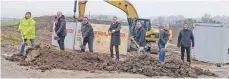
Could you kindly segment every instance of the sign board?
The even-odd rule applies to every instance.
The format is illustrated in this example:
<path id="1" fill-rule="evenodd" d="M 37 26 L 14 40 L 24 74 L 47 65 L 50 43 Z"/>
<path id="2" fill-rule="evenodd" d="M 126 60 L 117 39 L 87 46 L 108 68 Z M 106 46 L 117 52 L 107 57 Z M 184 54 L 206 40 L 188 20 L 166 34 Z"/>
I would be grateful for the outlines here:
<path id="1" fill-rule="evenodd" d="M 108 28 L 109 30 L 110 25 L 100 24 L 92 24 L 92 25 L 94 32 L 95 35 L 93 45 L 94 52 L 105 53 L 109 54 L 110 52 L 110 42 L 111 34 L 108 33 Z M 67 22 L 67 27 L 66 25 L 67 31 L 68 29 L 67 35 L 65 39 L 65 48 L 72 49 L 72 50 L 77 49 L 75 50 L 80 50 L 80 46 L 82 43 L 81 28 L 81 24 L 79 21 L 76 28 L 76 23 L 72 22 Z M 119 47 L 119 51 L 121 55 L 122 54 L 126 55 L 127 53 L 127 45 L 128 41 L 129 27 L 127 26 L 121 26 L 121 43 Z M 57 46 L 58 46 L 57 41 L 52 38 L 52 45 Z M 86 46 L 86 51 L 88 51 L 88 46 Z M 74 35 L 75 30 L 76 32 Z M 75 45 L 74 42 L 74 40 L 75 41 Z M 75 40 L 74 39 L 75 36 Z M 113 49 L 115 50 L 115 48 Z M 115 53 L 115 51 L 113 52 Z"/>
<path id="2" fill-rule="evenodd" d="M 108 28 L 109 30 L 110 25 L 100 24 L 91 24 L 93 28 L 95 37 L 94 38 L 94 45 L 93 43 L 94 52 L 105 53 L 109 54 L 110 52 L 110 44 L 111 34 L 108 33 Z M 119 47 L 119 50 L 120 54 L 125 54 L 123 55 L 127 54 L 127 45 L 128 39 L 129 27 L 127 26 L 121 26 L 121 43 Z M 76 41 L 75 39 L 76 45 L 75 43 L 76 50 L 80 50 L 80 46 L 82 42 L 81 37 L 81 27 L 78 27 L 77 30 L 76 37 Z M 88 51 L 88 46 L 86 46 L 86 51 Z"/>
<path id="3" fill-rule="evenodd" d="M 76 23 L 72 22 L 67 22 L 66 25 L 67 32 L 67 36 L 65 38 L 65 48 L 69 49 L 74 50 L 74 37 L 75 37 Z M 55 28 L 55 24 L 53 24 L 53 28 L 52 39 L 52 45 L 55 46 L 59 47 L 57 40 L 54 40 L 55 33 L 54 28 Z M 77 24 L 77 25 L 81 25 L 79 24 Z"/>

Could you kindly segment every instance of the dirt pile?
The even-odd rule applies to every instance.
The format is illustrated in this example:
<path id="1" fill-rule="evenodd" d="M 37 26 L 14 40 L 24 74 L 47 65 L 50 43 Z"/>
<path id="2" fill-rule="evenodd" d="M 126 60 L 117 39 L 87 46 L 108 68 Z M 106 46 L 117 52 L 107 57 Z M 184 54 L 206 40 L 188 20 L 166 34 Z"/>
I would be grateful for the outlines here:
<path id="1" fill-rule="evenodd" d="M 161 65 L 158 59 L 153 57 L 149 55 L 140 55 L 140 56 L 126 60 L 122 67 L 122 70 L 127 72 L 143 74 L 147 76 L 161 76 L 178 77 L 198 77 L 199 75 L 216 76 L 217 76 L 216 74 L 212 73 L 208 70 L 204 70 L 200 68 L 194 67 L 189 66 L 188 64 L 184 64 L 179 58 L 179 57 L 173 55 L 171 56 L 167 56 L 168 59 L 164 65 Z"/>
<path id="2" fill-rule="evenodd" d="M 114 70 L 114 68 L 110 68 L 108 65 L 115 62 L 116 61 L 112 61 L 112 59 L 106 54 L 92 53 L 84 52 L 86 53 L 70 52 L 63 52 L 50 48 L 52 47 L 46 46 L 45 47 L 39 48 L 28 48 L 30 49 L 26 50 L 26 53 L 28 53 L 27 57 L 25 56 L 20 56 L 14 55 L 5 59 L 13 61 L 18 61 L 21 63 L 19 64 L 25 66 L 32 65 L 30 66 L 35 66 L 39 69 L 44 70 L 48 70 L 54 68 L 64 69 L 69 70 L 83 70 L 87 71 L 92 70 Z M 28 61 L 25 59 L 29 57 L 32 57 L 32 60 Z M 37 53 L 33 56 L 29 56 L 30 54 L 32 55 L 35 53 Z M 27 62 L 29 63 L 24 63 Z"/>
<path id="3" fill-rule="evenodd" d="M 42 52 L 40 56 L 36 59 L 33 61 L 32 61 L 31 65 L 39 66 L 38 67 L 38 69 L 45 70 L 55 68 L 57 68 L 69 70 L 86 70 L 84 71 L 94 70 L 98 69 L 101 70 L 105 69 L 106 65 L 105 67 L 106 63 L 107 63 L 111 61 L 111 58 L 108 56 L 104 54 L 100 54 L 86 53 L 70 53 L 68 54 L 64 52 L 53 53 L 49 52 Z"/>
<path id="4" fill-rule="evenodd" d="M 55 68 L 69 70 L 77 70 L 92 71 L 97 70 L 116 71 L 120 71 L 134 73 L 143 74 L 147 76 L 159 76 L 180 77 L 198 77 L 199 75 L 216 76 L 218 76 L 214 74 L 209 71 L 203 70 L 200 68 L 194 67 L 194 68 L 180 61 L 179 57 L 171 55 L 172 56 L 167 56 L 168 59 L 164 65 L 161 65 L 158 59 L 148 54 L 144 55 L 140 55 L 135 57 L 130 57 L 127 59 L 123 61 L 116 61 L 111 59 L 108 54 L 94 53 L 90 53 L 84 52 L 86 53 L 70 52 L 63 52 L 52 49 L 51 47 L 46 46 L 44 47 L 30 50 L 29 53 L 40 53 L 35 56 L 34 60 L 27 62 L 25 60 L 26 57 L 22 56 L 14 56 L 14 55 L 6 59 L 13 61 L 18 61 L 22 62 L 18 65 L 29 66 L 33 66 L 38 68 L 39 69 L 43 70 L 47 70 Z"/>
<path id="5" fill-rule="evenodd" d="M 14 54 L 10 57 L 9 57 L 4 58 L 11 61 L 15 61 L 22 62 L 25 60 L 26 56 L 19 56 L 15 54 Z"/>

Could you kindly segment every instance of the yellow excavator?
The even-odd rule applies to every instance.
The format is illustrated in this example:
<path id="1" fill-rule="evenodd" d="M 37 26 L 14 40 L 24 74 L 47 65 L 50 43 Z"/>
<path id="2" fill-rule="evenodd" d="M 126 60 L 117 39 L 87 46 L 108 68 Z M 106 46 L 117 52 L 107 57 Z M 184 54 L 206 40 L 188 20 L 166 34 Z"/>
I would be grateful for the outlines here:
<path id="1" fill-rule="evenodd" d="M 158 41 L 160 30 L 160 28 L 157 28 L 151 27 L 151 23 L 150 19 L 146 19 L 140 18 L 139 17 L 135 8 L 134 7 L 129 1 L 125 0 L 103 0 L 106 2 L 120 9 L 124 12 L 125 12 L 127 16 L 127 20 L 129 25 L 129 32 L 130 36 L 134 36 L 136 29 L 136 24 L 137 22 L 141 22 L 143 26 L 143 28 L 147 31 L 146 34 L 146 39 L 147 43 L 146 47 L 148 51 L 153 51 L 150 49 L 157 49 L 156 47 L 152 48 L 152 44 L 155 44 L 156 41 Z M 85 11 L 87 0 L 79 0 L 78 3 L 78 8 L 79 12 L 78 21 L 81 22 L 84 16 L 85 12 Z M 131 40 L 128 44 L 128 52 L 130 49 L 133 45 L 132 41 Z M 76 10 L 77 0 L 75 0 L 74 15 L 75 17 Z M 171 35 L 170 38 L 171 40 L 172 34 L 169 34 Z M 157 51 L 158 50 L 154 51 L 157 52 Z"/>

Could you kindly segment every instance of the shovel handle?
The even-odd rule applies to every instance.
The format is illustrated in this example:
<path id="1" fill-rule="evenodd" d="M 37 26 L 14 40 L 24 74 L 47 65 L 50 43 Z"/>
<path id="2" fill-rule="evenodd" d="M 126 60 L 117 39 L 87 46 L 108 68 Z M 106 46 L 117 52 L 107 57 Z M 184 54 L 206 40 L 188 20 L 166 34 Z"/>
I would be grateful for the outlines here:
<path id="1" fill-rule="evenodd" d="M 164 50 L 166 51 L 167 47 L 168 47 L 169 41 L 167 41 L 167 44 L 166 42 Z"/>
<path id="2" fill-rule="evenodd" d="M 139 49 L 139 46 L 137 42 L 135 41 L 133 37 L 131 37 L 131 38 L 137 46 Z"/>

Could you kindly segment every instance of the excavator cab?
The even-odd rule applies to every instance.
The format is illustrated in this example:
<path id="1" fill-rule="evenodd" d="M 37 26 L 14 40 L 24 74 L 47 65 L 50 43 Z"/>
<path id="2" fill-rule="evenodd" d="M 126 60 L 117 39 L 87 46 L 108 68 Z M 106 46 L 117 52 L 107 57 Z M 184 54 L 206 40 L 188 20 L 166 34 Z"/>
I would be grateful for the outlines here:
<path id="1" fill-rule="evenodd" d="M 143 19 L 139 18 L 132 20 L 129 18 L 128 17 L 128 22 L 130 26 L 129 30 L 130 34 L 130 36 L 135 36 L 135 35 L 137 31 L 137 25 L 136 27 L 137 22 L 141 22 L 142 26 L 146 31 L 146 41 L 147 43 L 145 49 L 146 51 L 157 52 L 157 47 L 155 45 L 156 43 L 154 42 L 158 41 L 159 35 L 159 29 L 157 28 L 151 27 L 151 23 L 150 19 Z M 128 44 L 128 51 L 132 50 L 131 49 L 131 48 L 135 48 L 136 50 L 136 47 L 133 42 L 134 41 L 129 41 Z"/>
<path id="2" fill-rule="evenodd" d="M 151 27 L 151 23 L 150 19 L 144 19 L 138 18 L 131 21 L 128 17 L 128 21 L 130 26 L 129 30 L 130 34 L 130 36 L 135 36 L 135 35 L 137 31 L 137 25 L 136 27 L 137 22 L 141 22 L 142 26 L 146 31 L 146 44 L 145 49 L 146 51 L 150 51 L 151 53 L 154 52 L 154 53 L 156 52 L 157 54 L 157 46 L 154 45 L 156 45 L 156 41 L 158 41 L 159 37 L 160 30 L 159 28 Z M 129 41 L 128 46 L 128 51 L 132 50 L 131 49 L 131 48 L 135 48 L 136 50 L 136 46 L 134 44 L 133 46 L 133 41 Z M 131 22 L 133 23 L 130 23 Z"/>
<path id="3" fill-rule="evenodd" d="M 129 23 L 130 27 L 129 30 L 130 28 L 130 35 L 133 36 L 135 35 L 137 28 L 136 24 L 138 23 L 136 22 L 141 22 L 143 28 L 147 31 L 149 31 L 151 27 L 151 24 L 150 19 L 142 19 L 138 18 L 134 20 L 133 19 L 132 23 Z"/>

